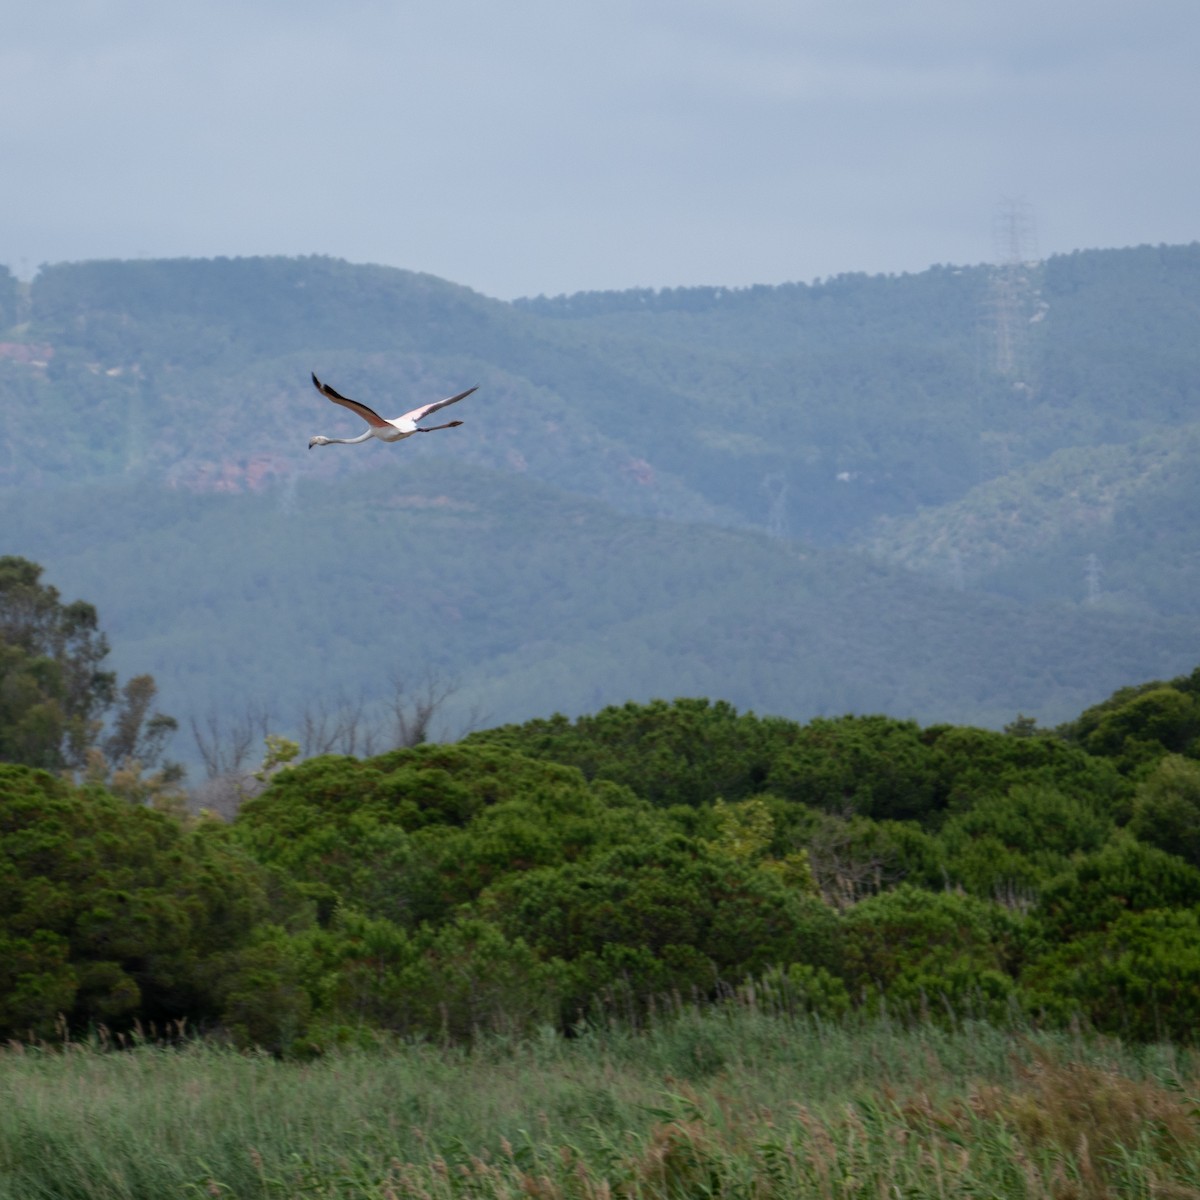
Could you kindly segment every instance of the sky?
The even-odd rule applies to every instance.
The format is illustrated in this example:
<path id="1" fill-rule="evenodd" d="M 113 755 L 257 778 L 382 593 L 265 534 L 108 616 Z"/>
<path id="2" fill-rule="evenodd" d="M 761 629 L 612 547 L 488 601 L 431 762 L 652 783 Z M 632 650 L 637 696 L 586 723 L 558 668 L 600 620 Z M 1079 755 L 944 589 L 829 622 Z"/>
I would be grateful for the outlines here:
<path id="1" fill-rule="evenodd" d="M 109 258 L 325 254 L 430 273 L 501 299 L 610 289 L 812 281 L 848 272 L 895 273 L 997 260 L 996 216 L 1019 205 L 1028 255 L 1200 239 L 1200 5 L 1194 0 L 457 0 L 210 0 L 202 4 L 165 4 L 160 0 L 2 0 L 0 18 L 0 263 L 27 279 L 44 263 Z"/>

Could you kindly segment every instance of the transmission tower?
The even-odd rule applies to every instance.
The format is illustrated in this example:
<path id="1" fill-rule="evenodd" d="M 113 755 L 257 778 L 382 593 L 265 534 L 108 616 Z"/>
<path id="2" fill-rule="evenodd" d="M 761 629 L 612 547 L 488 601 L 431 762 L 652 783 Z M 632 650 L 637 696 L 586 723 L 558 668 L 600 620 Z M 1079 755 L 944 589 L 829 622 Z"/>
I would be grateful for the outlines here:
<path id="1" fill-rule="evenodd" d="M 1028 386 L 1030 325 L 1038 319 L 1043 311 L 1037 286 L 1037 269 L 1040 265 L 1032 206 L 1023 201 L 1006 199 L 999 206 L 993 218 L 993 240 L 995 261 L 990 279 L 989 298 L 993 347 L 993 368 L 1000 376 Z"/>
<path id="2" fill-rule="evenodd" d="M 993 244 L 997 264 L 1004 266 L 1022 266 L 1034 267 L 1040 264 L 1035 221 L 1032 206 L 1025 200 L 1005 198 L 999 204 L 993 218 Z"/>

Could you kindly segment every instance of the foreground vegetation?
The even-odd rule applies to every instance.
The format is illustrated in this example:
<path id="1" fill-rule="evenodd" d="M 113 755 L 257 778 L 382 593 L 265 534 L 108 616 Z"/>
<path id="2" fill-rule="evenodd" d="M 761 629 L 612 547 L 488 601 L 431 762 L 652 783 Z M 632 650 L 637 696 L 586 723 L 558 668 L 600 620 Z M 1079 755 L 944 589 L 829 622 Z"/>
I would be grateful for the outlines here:
<path id="1" fill-rule="evenodd" d="M 0 1197 L 558 1197 L 1200 1197 L 1200 673 L 1124 689 L 1055 731 L 1021 717 L 1003 732 L 852 715 L 801 724 L 699 699 L 614 706 L 574 721 L 558 717 L 478 731 L 455 745 L 420 744 L 365 758 L 325 753 L 304 761 L 278 736 L 232 820 L 184 808 L 173 771 L 147 772 L 138 754 L 160 754 L 171 719 L 151 712 L 153 679 L 120 689 L 89 605 L 64 605 L 26 561 L 0 558 L 0 752 L 0 835 L 0 1163 Z"/>
<path id="2" fill-rule="evenodd" d="M 1049 1029 L 1081 1019 L 1097 1030 L 1136 1040 L 1191 1040 L 1200 1024 L 1200 711 L 1200 675 L 1127 691 L 1054 735 L 1021 725 L 1007 733 L 851 716 L 802 726 L 699 701 L 624 706 L 575 722 L 559 719 L 477 733 L 456 746 L 423 745 L 362 760 L 329 754 L 278 770 L 231 823 L 132 803 L 95 782 L 80 786 L 24 766 L 0 765 L 0 1033 L 48 1036 L 64 1016 L 72 1029 L 186 1021 L 242 1044 L 305 1057 L 383 1034 L 463 1040 L 618 1017 L 637 1027 L 670 997 L 715 1001 L 750 986 L 792 1014 L 959 1013 L 996 1020 L 1016 1013 Z"/>
<path id="3" fill-rule="evenodd" d="M 568 1041 L 548 1033 L 519 1041 L 483 1039 L 470 1050 L 424 1043 L 339 1053 L 303 1065 L 238 1054 L 195 1042 L 171 1049 L 144 1044 L 118 1054 L 94 1041 L 63 1052 L 16 1046 L 0 1054 L 0 1196 L 5 1200 L 161 1200 L 173 1196 L 398 1198 L 403 1197 L 781 1197 L 1045 1197 L 1079 1199 L 1200 1196 L 1200 1060 L 1161 1044 L 1132 1050 L 1110 1041 L 967 1024 L 906 1030 L 885 1018 L 824 1023 L 741 1005 L 716 1010 L 684 1008 L 637 1035 L 619 1026 L 595 1027 Z"/>
<path id="4" fill-rule="evenodd" d="M 148 714 L 155 687 L 147 676 L 122 706 L 90 605 L 64 605 L 26 560 L 0 558 L 0 759 L 0 814 L 0 1037 L 47 1037 L 64 1022 L 71 1031 L 184 1023 L 240 1045 L 303 1058 L 386 1036 L 469 1041 L 616 1019 L 641 1028 L 666 999 L 716 1003 L 748 990 L 793 1016 L 895 1013 L 943 1021 L 947 1012 L 1061 1028 L 1073 1021 L 1132 1040 L 1193 1042 L 1200 1011 L 1200 673 L 1123 690 L 1054 732 L 1022 718 L 1004 733 L 867 716 L 794 723 L 699 699 L 613 707 L 573 722 L 561 716 L 478 732 L 455 745 L 419 745 L 362 759 L 329 753 L 295 763 L 295 748 L 274 737 L 253 795 L 230 822 L 182 808 L 171 772 L 145 773 L 139 746 L 157 754 L 171 718 Z"/>

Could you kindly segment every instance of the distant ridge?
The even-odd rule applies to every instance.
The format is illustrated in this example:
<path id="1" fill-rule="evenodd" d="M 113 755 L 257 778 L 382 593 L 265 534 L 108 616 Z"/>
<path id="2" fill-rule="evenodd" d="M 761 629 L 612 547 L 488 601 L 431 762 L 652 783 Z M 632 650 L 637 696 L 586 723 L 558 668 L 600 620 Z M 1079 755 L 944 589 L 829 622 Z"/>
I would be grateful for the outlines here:
<path id="1" fill-rule="evenodd" d="M 1200 516 L 1200 480 L 1192 469 L 1200 423 L 1200 245 L 1078 252 L 1028 268 L 1029 323 L 1020 364 L 997 369 L 988 265 L 763 287 L 642 290 L 501 302 L 425 274 L 314 257 L 76 263 L 43 268 L 26 292 L 0 270 L 0 386 L 5 423 L 0 478 L 8 550 L 40 561 L 57 587 L 95 599 L 129 671 L 154 671 L 167 709 L 183 716 L 236 691 L 291 706 L 320 687 L 373 690 L 390 650 L 345 614 L 348 594 L 392 628 L 435 625 L 428 651 L 495 720 L 696 690 L 795 718 L 850 709 L 1001 725 L 1019 710 L 1059 720 L 1130 679 L 1178 675 L 1200 658 L 1200 560 L 1191 547 Z M 470 423 L 447 445 L 406 444 L 401 462 L 381 446 L 311 462 L 306 439 L 328 422 L 307 379 L 315 360 L 350 394 L 428 397 L 465 378 L 481 383 Z M 474 508 L 400 504 L 397 495 L 454 496 L 472 494 Z"/>

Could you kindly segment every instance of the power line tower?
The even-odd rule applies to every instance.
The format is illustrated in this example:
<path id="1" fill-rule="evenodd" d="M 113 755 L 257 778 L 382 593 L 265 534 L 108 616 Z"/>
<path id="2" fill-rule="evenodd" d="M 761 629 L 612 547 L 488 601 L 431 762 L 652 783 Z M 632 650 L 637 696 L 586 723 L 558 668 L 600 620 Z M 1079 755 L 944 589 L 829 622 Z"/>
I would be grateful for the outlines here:
<path id="1" fill-rule="evenodd" d="M 1035 220 L 1031 203 L 1020 199 L 1005 198 L 1000 201 L 993 218 L 993 243 L 997 263 L 1005 266 L 1018 265 L 1036 266 L 1040 264 Z"/>
<path id="2" fill-rule="evenodd" d="M 992 366 L 996 373 L 1017 385 L 1030 386 L 1028 378 L 1032 364 L 1030 352 L 1030 327 L 1044 316 L 1045 307 L 1041 302 L 1037 277 L 1040 262 L 1032 207 L 1025 201 L 1005 199 L 998 207 L 993 219 L 993 241 L 995 260 L 991 275 L 988 298 L 992 335 Z"/>

